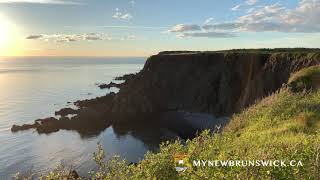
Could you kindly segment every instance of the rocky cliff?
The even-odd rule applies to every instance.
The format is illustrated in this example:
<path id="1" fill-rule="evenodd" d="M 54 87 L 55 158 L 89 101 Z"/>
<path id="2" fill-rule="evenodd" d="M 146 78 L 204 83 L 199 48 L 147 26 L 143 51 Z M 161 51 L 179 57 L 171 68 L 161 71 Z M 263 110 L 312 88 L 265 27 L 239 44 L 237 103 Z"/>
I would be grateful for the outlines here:
<path id="1" fill-rule="evenodd" d="M 142 71 L 135 76 L 127 80 L 122 86 L 119 92 L 113 100 L 112 107 L 112 112 L 127 112 L 148 113 L 161 112 L 175 110 L 182 110 L 190 112 L 205 112 L 212 113 L 217 116 L 225 116 L 237 112 L 251 104 L 257 100 L 275 91 L 288 81 L 290 74 L 299 70 L 305 67 L 315 65 L 320 63 L 320 54 L 318 50 L 314 50 L 311 52 L 292 51 L 278 52 L 274 50 L 270 51 L 233 51 L 211 52 L 163 52 L 153 56 L 148 59 Z"/>
<path id="2" fill-rule="evenodd" d="M 158 129 L 168 129 L 184 137 L 189 137 L 197 131 L 208 128 L 212 128 L 219 124 L 224 124 L 228 121 L 224 118 L 240 111 L 261 98 L 274 92 L 287 82 L 291 74 L 303 68 L 320 64 L 320 49 L 289 49 L 281 50 L 240 50 L 213 52 L 191 52 L 187 51 L 175 52 L 162 52 L 149 58 L 140 72 L 122 77 L 125 82 L 121 84 L 109 83 L 106 87 L 116 86 L 120 88 L 118 93 L 110 93 L 105 96 L 73 103 L 80 109 L 74 110 L 66 108 L 56 112 L 56 115 L 61 115 L 59 119 L 54 118 L 38 119 L 33 125 L 12 126 L 12 132 L 35 128 L 40 133 L 48 133 L 55 132 L 61 129 L 74 130 L 85 136 L 93 134 L 97 134 L 110 125 L 122 124 L 122 131 L 132 131 L 132 127 L 140 127 L 150 123 Z M 70 118 L 66 116 L 70 114 L 76 114 Z M 221 117 L 217 119 L 207 115 Z M 202 124 L 208 124 L 205 128 Z"/>

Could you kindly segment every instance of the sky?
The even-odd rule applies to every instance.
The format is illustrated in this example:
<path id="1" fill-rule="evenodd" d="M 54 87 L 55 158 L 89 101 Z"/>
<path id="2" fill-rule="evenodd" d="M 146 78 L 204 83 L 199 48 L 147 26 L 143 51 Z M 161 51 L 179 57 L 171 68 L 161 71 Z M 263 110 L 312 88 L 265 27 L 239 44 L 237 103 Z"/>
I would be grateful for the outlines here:
<path id="1" fill-rule="evenodd" d="M 149 56 L 160 51 L 173 50 L 219 50 L 241 48 L 283 48 L 296 47 L 319 48 L 320 36 L 320 0 L 197 0 L 67 0 L 0 0 L 0 56 Z"/>

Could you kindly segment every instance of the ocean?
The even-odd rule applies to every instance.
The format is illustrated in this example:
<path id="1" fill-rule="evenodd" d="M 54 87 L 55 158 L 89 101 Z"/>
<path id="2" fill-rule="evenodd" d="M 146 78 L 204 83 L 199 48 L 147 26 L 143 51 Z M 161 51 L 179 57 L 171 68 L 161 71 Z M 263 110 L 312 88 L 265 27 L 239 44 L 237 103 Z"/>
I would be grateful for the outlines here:
<path id="1" fill-rule="evenodd" d="M 93 152 L 97 151 L 97 144 L 100 142 L 105 149 L 107 158 L 118 155 L 130 162 L 136 162 L 143 158 L 144 154 L 149 150 L 155 148 L 151 145 L 146 143 L 129 132 L 123 133 L 117 133 L 112 126 L 109 127 L 102 131 L 90 136 L 81 134 L 74 131 L 61 130 L 58 132 L 47 135 L 43 134 L 40 135 L 33 130 L 24 131 L 16 133 L 12 133 L 10 129 L 13 124 L 21 125 L 25 123 L 32 123 L 36 119 L 54 116 L 54 112 L 62 108 L 72 106 L 72 102 L 79 100 L 94 98 L 99 96 L 103 96 L 111 91 L 117 92 L 116 88 L 109 90 L 102 90 L 97 87 L 96 83 L 108 83 L 112 81 L 114 77 L 120 76 L 125 74 L 138 72 L 142 69 L 146 58 L 117 58 L 59 57 L 36 57 L 0 58 L 0 179 L 11 179 L 12 175 L 18 172 L 24 173 L 30 171 L 34 172 L 38 176 L 51 170 L 61 163 L 68 166 L 72 166 L 78 171 L 80 175 L 84 176 L 95 167 L 93 160 Z"/>

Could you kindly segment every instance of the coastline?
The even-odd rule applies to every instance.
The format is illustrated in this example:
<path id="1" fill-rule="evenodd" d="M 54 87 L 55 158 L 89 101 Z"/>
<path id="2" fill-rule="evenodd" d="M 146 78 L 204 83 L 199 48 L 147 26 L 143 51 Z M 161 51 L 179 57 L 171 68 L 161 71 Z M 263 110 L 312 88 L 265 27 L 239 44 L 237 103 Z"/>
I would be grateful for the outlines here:
<path id="1" fill-rule="evenodd" d="M 61 130 L 74 130 L 82 134 L 102 131 L 111 125 L 118 134 L 130 133 L 141 138 L 143 142 L 148 143 L 148 137 L 141 134 L 144 128 L 151 130 L 160 129 L 159 143 L 169 140 L 180 139 L 180 143 L 185 144 L 187 139 L 198 138 L 198 132 L 208 129 L 218 132 L 228 126 L 233 115 L 244 110 L 269 94 L 278 93 L 278 89 L 287 89 L 287 83 L 291 74 L 308 67 L 320 64 L 320 52 L 299 54 L 290 52 L 254 53 L 242 52 L 186 53 L 180 54 L 175 52 L 174 54 L 161 53 L 148 59 L 142 71 L 134 75 L 127 75 L 128 78 L 117 78 L 125 81 L 119 85 L 120 89 L 118 93 L 110 93 L 104 96 L 80 101 L 74 103 L 79 109 L 63 108 L 54 114 L 62 116 L 58 119 L 49 118 L 37 120 L 34 124 L 15 127 L 17 131 L 33 128 L 40 134 L 49 134 Z M 206 96 L 202 97 L 192 91 L 194 87 Z M 243 79 L 243 84 L 234 80 L 235 77 Z M 229 103 L 225 101 L 229 95 L 233 98 Z M 213 106 L 208 105 L 208 101 L 212 101 Z M 214 87 L 212 92 L 208 85 Z M 222 78 L 226 83 L 221 83 Z M 228 104 L 234 104 L 230 108 Z M 226 109 L 220 109 L 222 105 Z M 219 114 L 215 118 L 213 114 Z M 221 80 L 216 83 L 216 79 Z M 197 74 L 202 72 L 206 74 Z"/>
<path id="2" fill-rule="evenodd" d="M 114 80 L 122 80 L 122 83 L 99 84 L 100 88 L 106 88 L 119 87 L 119 93 L 110 93 L 104 96 L 75 102 L 74 104 L 78 110 L 67 108 L 56 111 L 55 115 L 61 115 L 59 119 L 52 117 L 35 120 L 35 124 L 15 125 L 10 129 L 14 132 L 30 129 L 36 129 L 39 134 L 49 134 L 63 129 L 84 132 L 88 129 L 100 131 L 113 124 L 132 124 L 157 123 L 162 127 L 167 128 L 175 124 L 181 124 L 185 123 L 188 128 L 182 128 L 180 136 L 187 139 L 197 132 L 208 128 L 213 130 L 213 125 L 199 128 L 196 122 L 200 118 L 189 121 L 178 115 L 180 110 L 189 113 L 205 113 L 200 119 L 206 122 L 211 120 L 205 114 L 210 114 L 218 117 L 229 117 L 233 114 L 242 110 L 263 97 L 274 92 L 287 82 L 291 74 L 303 68 L 318 64 L 320 62 L 318 49 L 262 49 L 260 50 L 238 50 L 210 52 L 188 51 L 161 52 L 157 55 L 151 56 L 146 62 L 143 69 L 139 73 L 129 74 L 114 78 Z M 215 125 L 227 124 L 227 120 L 224 124 L 217 120 Z M 167 116 L 173 112 L 177 112 L 174 116 Z"/>

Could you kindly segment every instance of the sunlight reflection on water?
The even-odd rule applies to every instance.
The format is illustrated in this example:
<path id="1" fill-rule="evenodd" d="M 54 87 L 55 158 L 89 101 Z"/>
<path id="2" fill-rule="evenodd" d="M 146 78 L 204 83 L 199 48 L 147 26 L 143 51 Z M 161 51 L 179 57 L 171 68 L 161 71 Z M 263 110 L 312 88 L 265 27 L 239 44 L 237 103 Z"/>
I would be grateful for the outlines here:
<path id="1" fill-rule="evenodd" d="M 92 154 L 96 149 L 97 143 L 100 141 L 105 148 L 108 156 L 118 153 L 130 161 L 136 161 L 140 159 L 148 149 L 140 140 L 128 134 L 124 136 L 118 137 L 114 132 L 112 127 L 107 128 L 97 136 L 85 138 L 81 137 L 78 133 L 71 131 L 61 131 L 48 135 L 39 135 L 32 130 L 12 134 L 9 128 L 14 124 L 20 124 L 33 122 L 33 120 L 54 115 L 54 111 L 64 107 L 68 106 L 67 102 L 73 102 L 77 100 L 92 98 L 104 95 L 109 91 L 97 89 L 96 83 L 109 83 L 114 77 L 129 73 L 138 72 L 143 66 L 145 58 L 61 58 L 12 58 L 8 59 L 0 58 L 0 166 L 0 179 L 7 179 L 13 174 L 18 171 L 26 171 L 31 168 L 40 173 L 52 168 L 62 161 L 68 162 L 73 165 L 79 170 L 80 174 L 85 174 L 93 167 Z"/>

